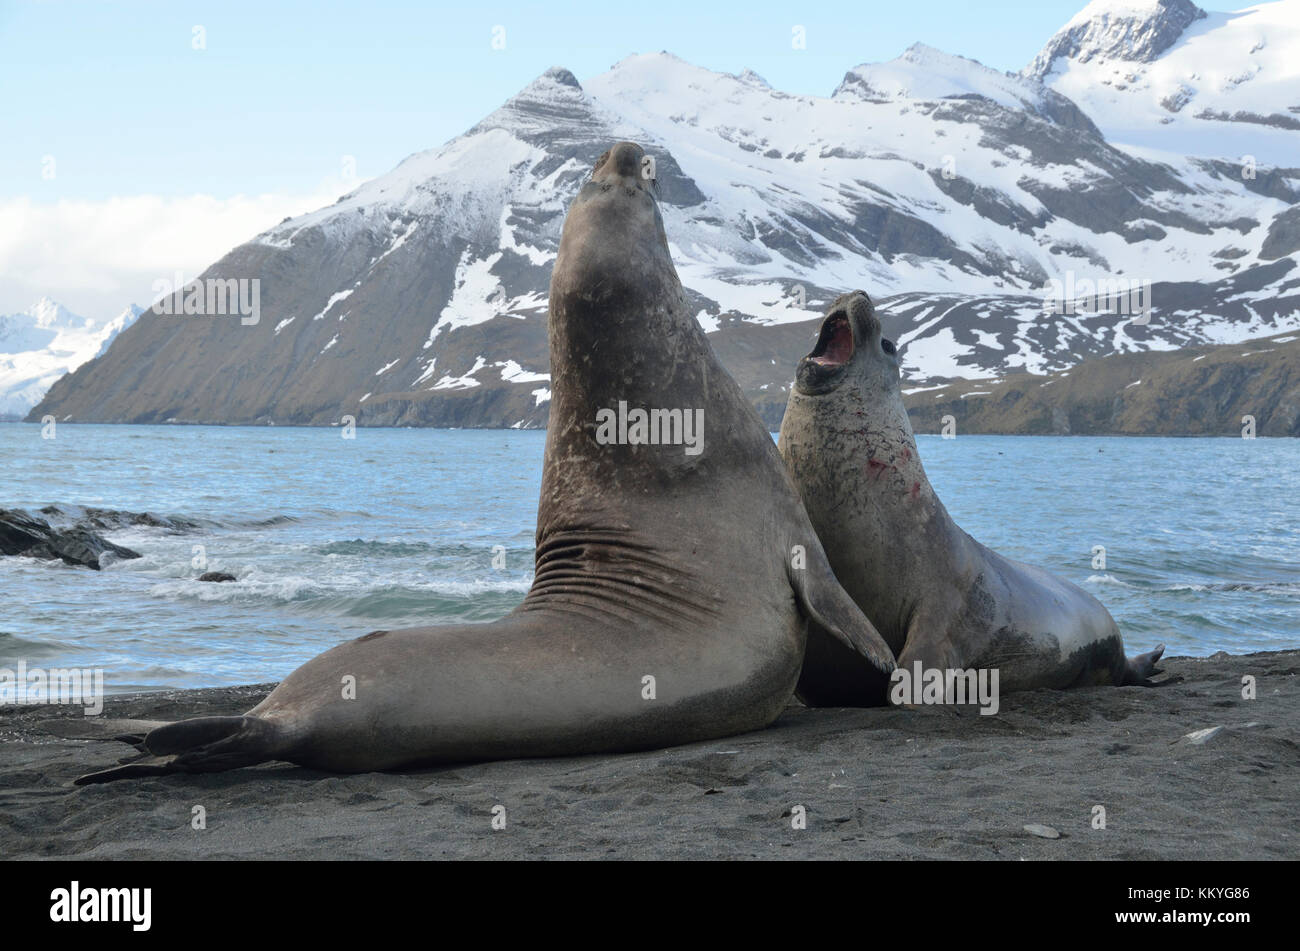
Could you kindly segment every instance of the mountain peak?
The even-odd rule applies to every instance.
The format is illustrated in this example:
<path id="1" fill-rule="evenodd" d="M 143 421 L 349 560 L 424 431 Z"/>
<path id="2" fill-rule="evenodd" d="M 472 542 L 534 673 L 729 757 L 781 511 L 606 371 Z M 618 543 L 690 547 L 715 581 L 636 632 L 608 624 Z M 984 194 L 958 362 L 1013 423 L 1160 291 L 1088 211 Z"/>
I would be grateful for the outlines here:
<path id="1" fill-rule="evenodd" d="M 122 329 L 134 322 L 143 310 L 133 305 L 113 320 L 103 324 L 75 314 L 48 296 L 43 297 L 20 314 L 0 315 L 0 366 L 0 418 L 21 418 L 37 403 L 56 380 L 104 352 Z"/>
<path id="2" fill-rule="evenodd" d="M 130 304 L 114 318 L 106 323 L 101 332 L 103 338 L 100 346 L 95 355 L 96 357 L 101 356 L 106 352 L 119 334 L 137 321 L 145 309 L 132 303 Z"/>
<path id="3" fill-rule="evenodd" d="M 621 71 L 634 70 L 638 71 L 662 69 L 675 70 L 680 67 L 686 67 L 692 70 L 709 71 L 697 66 L 666 50 L 656 52 L 642 53 L 632 53 L 617 62 L 611 67 L 610 74 L 615 74 Z"/>
<path id="4" fill-rule="evenodd" d="M 913 44 L 897 57 L 884 63 L 864 63 L 848 71 L 832 95 L 833 98 L 850 97 L 881 101 L 902 98 L 932 99 L 970 93 L 972 77 L 1006 79 L 1002 75 L 972 60 L 950 54 L 919 42 Z"/>
<path id="5" fill-rule="evenodd" d="M 763 77 L 753 70 L 749 68 L 745 68 L 739 73 L 735 74 L 735 78 L 746 83 L 768 89 L 772 88 L 768 82 Z"/>
<path id="6" fill-rule="evenodd" d="M 504 105 L 508 106 L 510 102 L 561 99 L 581 98 L 584 91 L 576 77 L 569 69 L 554 65 L 525 86 Z"/>
<path id="7" fill-rule="evenodd" d="M 548 69 L 473 127 L 466 134 L 471 135 L 492 129 L 503 129 L 525 141 L 550 137 L 559 129 L 584 121 L 590 107 L 587 94 L 573 73 L 565 67 L 554 66 Z M 458 141 L 454 140 L 445 149 Z"/>
<path id="8" fill-rule="evenodd" d="M 33 318 L 37 327 L 57 329 L 76 326 L 89 326 L 93 321 L 72 313 L 65 307 L 48 296 L 43 296 L 24 313 Z"/>
<path id="9" fill-rule="evenodd" d="M 911 62 L 922 63 L 933 59 L 956 60 L 964 60 L 968 62 L 976 62 L 955 54 L 951 54 L 922 42 L 917 41 L 910 45 L 898 58 Z"/>
<path id="10" fill-rule="evenodd" d="M 1058 59 L 1064 58 L 1086 63 L 1095 60 L 1119 60 L 1131 62 L 1151 62 L 1172 46 L 1192 22 L 1207 17 L 1206 12 L 1189 0 L 1093 0 L 1060 29 L 1048 42 L 1023 73 L 1040 82 L 1052 71 Z"/>
<path id="11" fill-rule="evenodd" d="M 581 90 L 581 86 L 575 75 L 569 70 L 563 67 L 555 66 L 548 69 L 534 82 L 538 83 L 544 80 Z"/>
<path id="12" fill-rule="evenodd" d="M 1095 126 L 1066 98 L 1019 74 L 1000 72 L 969 58 L 945 52 L 922 43 L 915 43 L 897 57 L 885 63 L 860 65 L 849 71 L 832 96 L 837 99 L 854 98 L 875 102 L 887 102 L 905 99 L 929 100 L 980 98 L 1013 110 L 1022 110 L 1049 121 L 1095 134 Z"/>

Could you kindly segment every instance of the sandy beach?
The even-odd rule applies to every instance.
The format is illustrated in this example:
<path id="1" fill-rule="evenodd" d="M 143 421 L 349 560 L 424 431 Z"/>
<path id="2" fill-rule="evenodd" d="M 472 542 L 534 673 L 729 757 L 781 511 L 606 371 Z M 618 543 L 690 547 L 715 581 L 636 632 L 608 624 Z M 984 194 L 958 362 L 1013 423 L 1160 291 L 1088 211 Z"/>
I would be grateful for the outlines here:
<path id="1" fill-rule="evenodd" d="M 0 707 L 0 854 L 7 858 L 164 859 L 544 858 L 985 859 L 1294 859 L 1300 856 L 1300 746 L 1300 650 L 1204 658 L 1168 658 L 1162 676 L 1182 680 L 1159 688 L 1096 688 L 1007 694 L 994 717 L 942 707 L 899 709 L 809 709 L 792 704 L 770 729 L 732 738 L 640 754 L 497 762 L 388 774 L 330 775 L 278 763 L 224 773 L 124 781 L 76 788 L 72 780 L 132 752 L 123 744 L 57 738 L 36 727 L 44 719 L 80 715 L 80 707 Z M 161 719 L 243 712 L 271 689 L 262 685 L 109 697 L 105 716 Z M 1242 677 L 1255 677 L 1257 699 L 1242 699 Z M 1050 826 L 1059 839 L 1026 832 L 1025 825 Z M 204 807 L 206 829 L 191 828 L 195 806 Z M 505 829 L 493 829 L 495 806 L 504 806 Z M 791 828 L 799 806 L 806 812 L 806 829 Z M 1186 734 L 1223 727 L 1198 744 Z M 1096 805 L 1105 808 L 1105 829 L 1095 829 Z"/>

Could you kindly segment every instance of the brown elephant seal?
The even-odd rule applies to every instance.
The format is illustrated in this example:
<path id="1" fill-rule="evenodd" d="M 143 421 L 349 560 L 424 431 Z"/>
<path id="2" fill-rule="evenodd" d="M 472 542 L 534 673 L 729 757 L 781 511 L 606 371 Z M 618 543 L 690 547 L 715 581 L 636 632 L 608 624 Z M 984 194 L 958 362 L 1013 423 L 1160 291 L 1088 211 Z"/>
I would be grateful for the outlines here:
<path id="1" fill-rule="evenodd" d="M 1105 606 L 1080 588 L 1041 569 L 1009 560 L 979 543 L 954 523 L 926 477 L 901 393 L 899 356 L 885 337 L 867 294 L 857 291 L 837 298 L 827 311 L 815 349 L 799 363 L 780 432 L 779 445 L 838 579 L 897 654 L 899 671 L 912 671 L 919 660 L 923 670 L 997 670 L 1002 692 L 1039 687 L 1143 683 L 1164 649 L 1126 660 L 1120 632 Z M 878 674 L 814 630 L 799 691 L 807 702 L 830 705 L 879 703 Z"/>
<path id="2" fill-rule="evenodd" d="M 218 771 L 275 759 L 331 771 L 350 772 L 457 761 L 630 751 L 687 743 L 761 728 L 777 717 L 790 699 L 800 672 L 809 616 L 868 668 L 888 674 L 894 656 L 834 577 L 767 429 L 713 353 L 683 296 L 640 147 L 624 141 L 603 155 L 569 209 L 551 282 L 549 325 L 552 399 L 536 532 L 535 579 L 521 606 L 497 622 L 374 632 L 332 649 L 301 666 L 245 716 L 198 718 L 142 730 L 104 724 L 102 732 L 137 741 L 146 757 L 77 781 L 95 782 L 142 774 Z"/>

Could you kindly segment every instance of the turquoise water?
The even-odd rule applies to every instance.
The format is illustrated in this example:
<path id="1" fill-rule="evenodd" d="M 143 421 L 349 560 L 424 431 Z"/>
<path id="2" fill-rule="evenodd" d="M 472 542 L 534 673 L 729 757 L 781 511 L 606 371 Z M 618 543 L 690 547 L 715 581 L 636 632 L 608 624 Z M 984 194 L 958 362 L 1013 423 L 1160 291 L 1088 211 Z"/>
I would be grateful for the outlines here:
<path id="1" fill-rule="evenodd" d="M 200 535 L 177 535 L 145 527 L 106 534 L 145 556 L 97 572 L 23 558 L 0 558 L 0 665 L 102 667 L 109 690 L 227 685 L 275 680 L 337 642 L 382 627 L 495 619 L 519 603 L 530 584 L 535 510 L 545 438 L 543 432 L 359 429 L 350 441 L 336 429 L 159 426 L 59 426 L 55 440 L 42 439 L 39 425 L 0 424 L 0 508 L 82 505 L 191 517 L 209 523 Z M 1132 651 L 1165 641 L 1171 653 L 1202 655 L 1300 646 L 1300 440 L 923 436 L 918 441 L 930 478 L 956 520 L 975 537 L 1012 558 L 1041 565 L 1083 586 L 1111 608 Z M 235 583 L 200 583 L 193 546 L 202 544 L 207 567 L 237 575 Z M 1093 546 L 1105 546 L 1106 568 L 1093 568 Z"/>

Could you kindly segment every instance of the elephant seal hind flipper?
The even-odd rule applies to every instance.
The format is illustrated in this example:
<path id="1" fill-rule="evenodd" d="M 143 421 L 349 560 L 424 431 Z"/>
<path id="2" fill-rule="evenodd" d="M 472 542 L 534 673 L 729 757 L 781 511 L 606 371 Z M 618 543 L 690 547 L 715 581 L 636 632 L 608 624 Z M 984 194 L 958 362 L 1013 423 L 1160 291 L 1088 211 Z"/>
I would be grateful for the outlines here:
<path id="1" fill-rule="evenodd" d="M 144 775 L 159 775 L 175 772 L 216 772 L 264 762 L 273 758 L 283 744 L 281 735 L 274 725 L 253 715 L 198 717 L 161 725 L 147 733 L 138 747 L 144 755 L 132 759 L 117 767 L 79 777 L 74 784 L 85 785 Z"/>
<path id="2" fill-rule="evenodd" d="M 100 774 L 107 780 L 150 770 L 199 772 L 274 759 L 342 773 L 480 760 L 628 752 L 716 738 L 765 727 L 784 711 L 800 677 L 811 616 L 821 616 L 861 665 L 888 675 L 893 653 L 849 598 L 836 595 L 828 561 L 766 426 L 712 351 L 676 274 L 644 151 L 625 141 L 606 151 L 568 208 L 550 287 L 548 323 L 552 393 L 537 518 L 534 581 L 520 606 L 498 621 L 377 632 L 336 646 L 299 667 L 244 717 L 176 723 L 147 734 L 143 746 L 155 757 Z M 794 546 L 804 546 L 810 577 L 790 565 Z"/>
<path id="3" fill-rule="evenodd" d="M 175 756 L 157 757 L 146 754 L 141 754 L 117 766 L 80 776 L 74 780 L 74 785 L 81 786 L 99 784 L 125 779 L 168 775 L 179 771 L 171 766 Z"/>
<path id="4" fill-rule="evenodd" d="M 249 760 L 245 765 L 269 759 L 275 747 L 273 727 L 246 716 L 209 716 L 176 721 L 98 718 L 45 720 L 37 724 L 37 728 L 48 734 L 65 738 L 124 742 L 136 748 L 142 755 L 124 761 L 124 765 L 84 776 L 75 781 L 78 785 L 108 781 L 129 776 L 154 775 L 178 771 L 185 767 L 194 772 L 233 768 L 228 765 L 213 765 L 231 762 L 233 752 L 238 750 L 236 758 Z M 170 765 L 183 756 L 181 766 Z"/>
<path id="5" fill-rule="evenodd" d="M 124 742 L 137 747 L 151 730 L 167 725 L 169 721 L 97 718 L 62 718 L 41 721 L 34 725 L 36 729 L 47 734 L 64 738 Z"/>
<path id="6" fill-rule="evenodd" d="M 901 392 L 899 353 L 887 338 L 864 291 L 841 294 L 828 309 L 814 350 L 800 361 L 781 427 L 779 446 L 837 578 L 895 652 L 899 667 L 947 670 L 998 669 L 1000 691 L 1105 683 L 1119 685 L 1142 682 L 1152 673 L 1160 650 L 1128 660 L 1117 625 L 1103 604 L 1082 589 L 1039 568 L 1014 562 L 981 545 L 954 523 L 926 478 Z M 800 695 L 842 697 L 852 693 L 854 678 L 865 672 L 853 658 L 811 633 Z"/>
<path id="7" fill-rule="evenodd" d="M 1134 685 L 1153 686 L 1151 678 L 1163 672 L 1157 665 L 1165 649 L 1165 645 L 1161 644 L 1150 651 L 1127 659 L 1123 685 Z"/>

